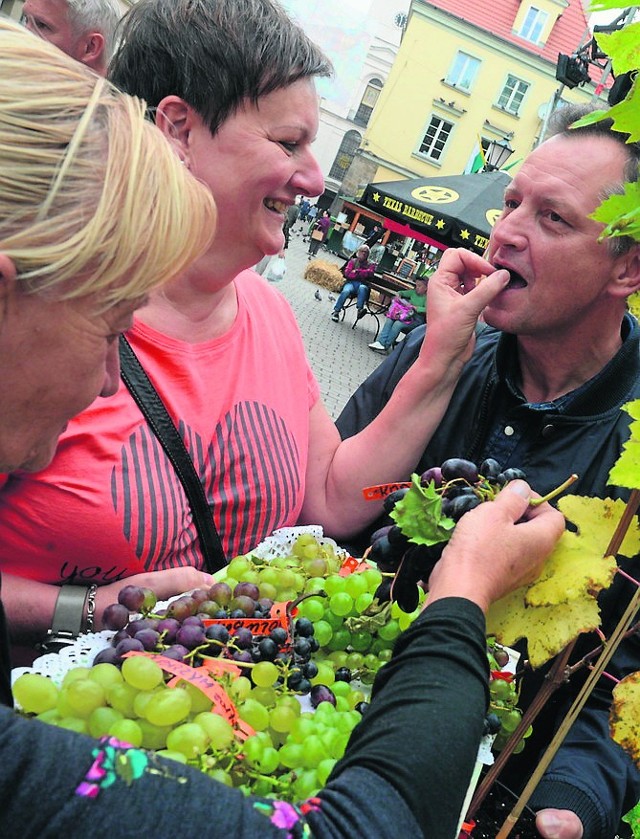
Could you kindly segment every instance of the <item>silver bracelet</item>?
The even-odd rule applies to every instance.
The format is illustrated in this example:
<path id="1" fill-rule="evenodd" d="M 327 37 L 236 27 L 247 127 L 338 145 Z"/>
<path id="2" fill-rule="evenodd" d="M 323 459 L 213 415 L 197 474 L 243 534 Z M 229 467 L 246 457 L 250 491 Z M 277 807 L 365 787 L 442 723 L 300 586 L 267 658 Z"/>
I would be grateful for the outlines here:
<path id="1" fill-rule="evenodd" d="M 82 632 L 93 632 L 94 626 L 94 620 L 96 605 L 97 584 L 93 584 L 87 588 L 84 606 L 84 616 Z"/>
<path id="2" fill-rule="evenodd" d="M 90 590 L 96 586 L 63 585 L 59 589 L 52 619 L 52 624 L 39 648 L 45 652 L 59 651 L 62 647 L 71 644 L 85 628 L 85 608 L 88 612 L 88 599 Z M 95 609 L 95 601 L 92 610 L 92 619 Z"/>

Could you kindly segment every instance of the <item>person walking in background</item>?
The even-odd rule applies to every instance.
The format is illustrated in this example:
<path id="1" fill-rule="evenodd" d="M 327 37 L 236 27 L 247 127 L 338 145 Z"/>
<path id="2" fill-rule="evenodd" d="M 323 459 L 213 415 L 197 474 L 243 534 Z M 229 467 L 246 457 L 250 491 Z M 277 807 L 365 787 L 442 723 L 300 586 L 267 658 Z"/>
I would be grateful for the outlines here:
<path id="1" fill-rule="evenodd" d="M 290 236 L 290 233 L 299 216 L 299 204 L 294 203 L 287 208 L 285 220 L 283 225 L 284 243 L 284 249 L 288 248 Z"/>
<path id="2" fill-rule="evenodd" d="M 308 198 L 302 195 L 300 202 L 299 209 L 299 219 L 303 225 L 306 223 L 307 219 L 311 206 L 310 202 Z"/>
<path id="3" fill-rule="evenodd" d="M 355 296 L 357 300 L 357 319 L 363 317 L 365 313 L 365 306 L 369 298 L 370 289 L 366 282 L 373 277 L 375 272 L 375 264 L 369 261 L 370 248 L 366 245 L 362 245 L 357 250 L 355 256 L 350 259 L 344 269 L 345 282 L 337 299 L 330 318 L 335 322 L 339 322 L 339 316 L 347 299 Z"/>
<path id="4" fill-rule="evenodd" d="M 370 260 L 377 268 L 382 260 L 386 252 L 386 246 L 378 241 L 370 247 L 370 254 L 369 256 Z"/>
<path id="5" fill-rule="evenodd" d="M 279 282 L 284 278 L 287 269 L 285 257 L 284 247 L 277 255 L 270 259 L 270 260 L 263 275 L 269 282 Z"/>
<path id="6" fill-rule="evenodd" d="M 121 10 L 116 0 L 26 0 L 23 7 L 23 22 L 28 30 L 53 44 L 71 57 L 88 66 L 98 74 L 104 76 L 115 44 L 115 33 L 121 14 Z"/>
<path id="7" fill-rule="evenodd" d="M 392 348 L 401 332 L 407 333 L 426 322 L 426 296 L 428 281 L 428 276 L 416 278 L 415 289 L 409 289 L 399 292 L 391 305 L 382 330 L 377 340 L 367 346 L 375 352 L 387 353 Z M 393 304 L 398 298 L 403 301 L 407 301 L 411 309 L 405 311 L 404 316 L 400 310 L 394 317 Z"/>
<path id="8" fill-rule="evenodd" d="M 314 205 L 310 205 L 307 215 L 308 226 L 306 231 L 303 236 L 303 241 L 307 242 L 311 233 L 315 219 L 316 219 L 318 210 L 317 205 L 313 204 Z"/>
<path id="9" fill-rule="evenodd" d="M 321 216 L 311 229 L 309 247 L 309 258 L 316 256 L 321 245 L 326 241 L 331 223 L 330 213 L 325 209 Z"/>

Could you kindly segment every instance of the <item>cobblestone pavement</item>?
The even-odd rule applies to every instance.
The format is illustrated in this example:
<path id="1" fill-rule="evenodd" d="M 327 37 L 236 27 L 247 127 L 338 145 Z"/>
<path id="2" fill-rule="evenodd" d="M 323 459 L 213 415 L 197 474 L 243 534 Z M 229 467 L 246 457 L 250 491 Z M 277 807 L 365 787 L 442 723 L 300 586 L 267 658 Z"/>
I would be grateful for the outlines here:
<path id="1" fill-rule="evenodd" d="M 335 419 L 352 393 L 383 359 L 383 355 L 370 350 L 367 345 L 375 339 L 375 320 L 370 315 L 364 318 L 352 329 L 356 314 L 354 306 L 348 309 L 343 322 L 335 323 L 330 318 L 334 302 L 329 298 L 336 295 L 304 279 L 303 274 L 308 261 L 308 243 L 303 242 L 302 233 L 294 231 L 285 254 L 287 269 L 285 277 L 274 285 L 289 301 L 297 317 L 312 368 L 318 380 L 323 401 L 331 416 Z M 317 257 L 340 265 L 345 261 L 330 253 L 320 250 Z M 322 299 L 316 299 L 316 291 Z"/>

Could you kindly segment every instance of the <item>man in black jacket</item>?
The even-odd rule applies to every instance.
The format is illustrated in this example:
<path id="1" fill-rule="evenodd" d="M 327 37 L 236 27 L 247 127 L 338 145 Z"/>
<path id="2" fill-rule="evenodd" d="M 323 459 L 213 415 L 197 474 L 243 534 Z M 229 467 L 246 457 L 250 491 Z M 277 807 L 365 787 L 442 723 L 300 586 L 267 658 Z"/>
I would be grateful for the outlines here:
<path id="1" fill-rule="evenodd" d="M 568 126 L 583 113 L 568 105 L 557 113 L 553 135 L 530 154 L 506 191 L 503 213 L 493 229 L 487 260 L 511 273 L 510 284 L 483 313 L 489 328 L 479 336 L 474 354 L 464 370 L 448 410 L 414 471 L 420 472 L 455 455 L 479 461 L 492 456 L 504 467 L 522 467 L 534 489 L 544 494 L 575 471 L 581 477 L 571 492 L 580 495 L 625 497 L 625 493 L 607 485 L 608 474 L 629 434 L 629 418 L 621 406 L 640 397 L 640 328 L 626 310 L 627 297 L 640 288 L 640 247 L 627 237 L 598 242 L 603 226 L 589 217 L 605 196 L 622 191 L 624 181 L 637 181 L 640 150 L 604 123 L 569 131 Z M 610 696 L 604 683 L 593 695 L 537 789 L 533 799 L 539 833 L 547 839 L 612 839 L 620 817 L 640 799 L 640 776 L 630 760 L 609 738 L 607 719 Z M 418 352 L 425 331 L 420 327 L 374 372 L 349 401 L 337 423 L 344 438 L 353 435 L 377 414 Z M 580 676 L 561 688 L 534 725 L 534 735 L 523 752 L 510 760 L 503 778 L 514 786 L 522 785 L 584 680 Z M 613 586 L 600 597 L 603 629 L 610 632 L 635 588 L 619 575 Z M 640 668 L 640 643 L 631 639 L 622 646 L 607 670 L 618 677 Z M 530 703 L 544 673 L 537 672 L 523 679 L 522 706 Z M 598 645 L 591 636 L 582 637 L 575 658 Z M 640 578 L 638 559 L 625 564 L 626 571 Z"/>

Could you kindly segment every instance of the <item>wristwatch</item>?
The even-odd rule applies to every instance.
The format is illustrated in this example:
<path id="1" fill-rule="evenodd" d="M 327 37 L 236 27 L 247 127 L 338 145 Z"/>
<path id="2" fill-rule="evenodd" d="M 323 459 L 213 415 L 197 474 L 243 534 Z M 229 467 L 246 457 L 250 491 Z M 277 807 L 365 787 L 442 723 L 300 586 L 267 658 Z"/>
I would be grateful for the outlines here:
<path id="1" fill-rule="evenodd" d="M 79 635 L 87 629 L 85 622 L 85 613 L 89 597 L 94 602 L 96 586 L 82 586 L 66 585 L 60 587 L 52 620 L 52 626 L 47 632 L 45 639 L 38 647 L 44 652 L 56 652 L 74 642 Z"/>

